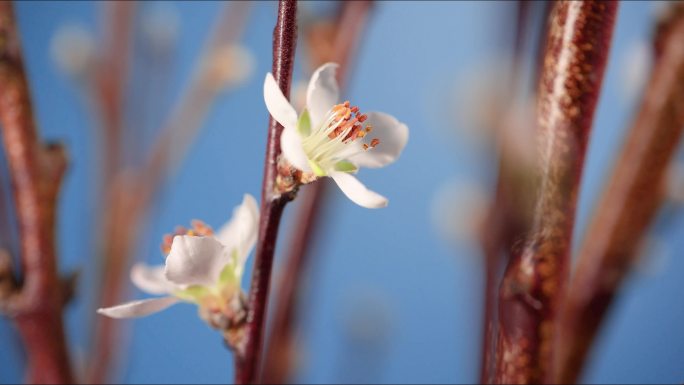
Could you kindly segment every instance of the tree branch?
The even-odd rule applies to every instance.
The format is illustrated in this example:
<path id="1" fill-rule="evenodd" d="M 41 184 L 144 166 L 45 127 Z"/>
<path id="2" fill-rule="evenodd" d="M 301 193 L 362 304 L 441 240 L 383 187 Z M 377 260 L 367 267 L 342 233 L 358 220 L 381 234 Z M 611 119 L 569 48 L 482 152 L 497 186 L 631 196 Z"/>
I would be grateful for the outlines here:
<path id="1" fill-rule="evenodd" d="M 640 108 L 629 133 L 612 175 L 606 186 L 579 253 L 578 265 L 569 287 L 567 300 L 562 316 L 562 328 L 559 334 L 558 381 L 565 383 L 576 381 L 580 373 L 596 335 L 622 283 L 634 264 L 639 244 L 662 203 L 662 189 L 668 166 L 675 153 L 684 128 L 684 47 L 684 13 L 680 13 L 677 19 L 671 21 L 667 35 L 663 41 L 662 50 L 652 70 L 650 79 Z"/>
<path id="2" fill-rule="evenodd" d="M 557 2 L 553 9 L 543 68 L 539 86 L 537 115 L 539 139 L 538 156 L 538 185 L 531 232 L 522 242 L 521 250 L 513 250 L 500 288 L 499 319 L 495 383 L 538 383 L 547 380 L 551 373 L 553 335 L 558 305 L 566 280 L 577 196 L 587 142 L 601 85 L 617 8 L 617 2 L 584 1 L 580 2 Z"/>
<path id="3" fill-rule="evenodd" d="M 486 215 L 484 229 L 478 237 L 484 256 L 484 286 L 483 327 L 481 341 L 480 383 L 490 383 L 494 374 L 497 321 L 497 290 L 504 265 L 507 259 L 504 251 L 511 247 L 513 241 L 524 235 L 529 227 L 529 218 L 532 206 L 528 187 L 523 178 L 530 173 L 527 166 L 507 148 L 510 144 L 504 139 L 497 139 L 496 146 L 498 158 L 498 170 L 495 195 Z M 515 31 L 512 42 L 513 50 L 511 61 L 511 71 L 506 83 L 501 85 L 501 91 L 512 98 L 518 89 L 526 35 L 530 28 L 532 12 L 530 1 L 518 0 L 516 9 Z M 504 109 L 500 108 L 491 113 L 497 117 L 494 123 L 497 127 L 497 131 L 500 135 L 511 122 Z"/>
<path id="4" fill-rule="evenodd" d="M 316 230 L 325 214 L 326 196 L 326 181 L 319 180 L 306 187 L 299 198 L 303 201 L 292 226 L 296 230 L 290 241 L 290 246 L 284 264 L 285 271 L 278 285 L 278 296 L 274 312 L 270 336 L 266 351 L 262 379 L 263 383 L 287 383 L 294 365 L 292 360 L 294 348 L 295 330 L 297 322 L 298 302 L 308 265 L 312 244 L 311 240 L 316 238 Z M 333 57 L 321 57 L 312 53 L 312 69 L 328 61 L 337 62 L 340 66 L 337 72 L 338 83 L 343 84 L 349 71 L 350 64 L 362 35 L 372 6 L 372 1 L 355 1 L 344 3 L 338 19 L 335 24 L 335 32 L 330 43 L 332 50 L 323 50 L 332 53 Z M 317 47 L 310 47 L 312 51 Z"/>
<path id="5" fill-rule="evenodd" d="M 18 292 L 8 298 L 3 308 L 14 320 L 21 336 L 28 358 L 27 381 L 31 383 L 71 383 L 72 378 L 64 332 L 62 316 L 62 298 L 57 270 L 54 235 L 57 198 L 62 178 L 67 165 L 66 153 L 61 146 L 41 144 L 35 124 L 29 94 L 29 88 L 23 64 L 19 39 L 11 2 L 2 1 L 0 5 L 0 95 L 0 119 L 5 150 L 8 162 L 21 245 L 21 262 L 23 278 Z"/>
<path id="6" fill-rule="evenodd" d="M 129 265 L 142 223 L 149 214 L 150 207 L 172 168 L 182 159 L 200 127 L 218 91 L 211 67 L 207 65 L 215 52 L 223 46 L 237 41 L 245 27 L 250 2 L 233 2 L 226 5 L 196 65 L 193 76 L 180 101 L 170 113 L 142 166 L 134 170 L 116 170 L 114 180 L 105 182 L 113 185 L 108 189 L 112 195 L 110 207 L 105 216 L 104 257 L 106 265 L 102 293 L 97 306 L 109 306 L 119 302 L 126 287 L 127 266 Z M 106 380 L 113 356 L 119 343 L 118 333 L 120 322 L 106 317 L 98 317 L 94 338 L 95 349 L 87 378 L 90 383 L 100 383 Z"/>
<path id="7" fill-rule="evenodd" d="M 249 313 L 244 338 L 235 355 L 235 382 L 241 384 L 257 382 L 268 300 L 269 287 L 279 225 L 284 207 L 292 198 L 291 194 L 278 195 L 275 190 L 278 159 L 281 153 L 280 138 L 283 128 L 270 116 L 269 123 L 262 190 L 259 230 L 249 298 Z M 297 26 L 296 22 L 297 0 L 279 0 L 278 15 L 273 38 L 273 75 L 284 95 L 289 97 L 296 42 Z"/>

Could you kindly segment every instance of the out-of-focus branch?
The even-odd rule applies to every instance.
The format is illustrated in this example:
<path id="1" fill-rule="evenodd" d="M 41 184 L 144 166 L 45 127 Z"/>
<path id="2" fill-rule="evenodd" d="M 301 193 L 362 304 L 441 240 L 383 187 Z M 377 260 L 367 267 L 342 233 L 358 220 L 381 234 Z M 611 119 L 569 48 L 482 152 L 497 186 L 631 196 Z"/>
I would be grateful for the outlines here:
<path id="1" fill-rule="evenodd" d="M 290 246 L 284 262 L 284 273 L 278 285 L 278 296 L 274 312 L 270 336 L 266 350 L 262 379 L 262 383 L 287 383 L 294 366 L 295 332 L 297 320 L 298 302 L 308 266 L 312 244 L 311 240 L 316 238 L 316 230 L 324 215 L 326 199 L 326 181 L 317 181 L 304 189 L 299 197 L 303 201 L 297 214 L 293 228 L 297 229 L 290 240 Z M 373 1 L 344 2 L 339 18 L 336 22 L 332 45 L 331 57 L 322 56 L 312 64 L 314 68 L 329 60 L 341 64 L 336 75 L 341 85 L 349 72 L 350 63 L 363 34 Z M 316 46 L 310 46 L 309 49 L 316 50 Z"/>
<path id="2" fill-rule="evenodd" d="M 497 142 L 499 162 L 495 196 L 486 216 L 484 230 L 479 238 L 484 256 L 484 301 L 480 372 L 480 383 L 491 383 L 495 362 L 495 353 L 497 310 L 497 290 L 502 269 L 505 262 L 503 251 L 511 246 L 513 240 L 522 235 L 528 226 L 521 222 L 528 217 L 526 208 L 531 208 L 527 186 L 520 177 L 526 173 L 521 161 L 505 148 L 508 144 L 506 140 L 500 139 Z M 512 98 L 519 85 L 520 65 L 522 61 L 525 36 L 529 30 L 531 7 L 529 1 L 519 0 L 517 4 L 517 13 L 515 23 L 515 32 L 513 41 L 512 68 L 507 84 L 501 86 L 503 92 Z M 504 110 L 494 112 L 498 115 L 496 121 L 499 134 L 503 131 L 508 121 Z"/>
<path id="3" fill-rule="evenodd" d="M 556 380 L 563 383 L 575 382 L 580 374 L 594 339 L 622 283 L 634 264 L 639 245 L 663 201 L 663 185 L 668 165 L 675 153 L 684 128 L 684 27 L 684 12 L 680 12 L 677 18 L 672 19 L 667 27 L 668 32 L 662 41 L 661 51 L 654 67 L 640 107 L 614 169 L 601 198 L 579 253 L 578 265 L 570 283 L 566 303 L 562 313 L 562 328 L 558 335 L 559 340 L 558 369 Z"/>
<path id="4" fill-rule="evenodd" d="M 101 185 L 97 190 L 102 207 L 99 251 L 95 254 L 102 258 L 99 267 L 99 285 L 95 299 L 97 305 L 112 303 L 117 299 L 123 285 L 121 277 L 125 266 L 125 255 L 131 249 L 128 241 L 135 229 L 121 225 L 121 219 L 129 215 L 136 215 L 137 211 L 131 209 L 130 204 L 122 202 L 122 186 L 118 175 L 122 161 L 122 140 L 124 132 L 124 91 L 129 79 L 129 59 L 131 47 L 131 33 L 137 5 L 133 2 L 112 2 L 104 4 L 105 28 L 101 53 L 94 74 L 93 91 L 102 122 L 102 134 L 100 141 L 102 158 L 100 180 Z M 91 383 L 103 383 L 108 373 L 111 359 L 115 354 L 115 343 L 117 337 L 112 320 L 98 317 L 94 319 L 93 332 L 90 344 L 89 362 L 86 368 L 85 379 Z"/>
<path id="5" fill-rule="evenodd" d="M 138 169 L 128 170 L 116 168 L 112 180 L 104 181 L 109 186 L 110 204 L 105 212 L 103 244 L 104 272 L 101 296 L 98 300 L 98 306 L 107 306 L 119 303 L 127 286 L 127 271 L 141 227 L 150 210 L 151 205 L 171 170 L 184 156 L 201 126 L 225 80 L 221 77 L 233 70 L 227 62 L 217 55 L 225 54 L 224 48 L 229 48 L 238 41 L 247 21 L 250 2 L 229 2 L 222 10 L 214 30 L 199 59 L 192 78 L 180 100 L 164 122 L 162 129 L 142 167 Z M 95 334 L 93 338 L 94 354 L 88 376 L 89 382 L 100 383 L 105 380 L 119 341 L 118 334 L 120 322 L 106 317 L 98 317 Z"/>
<path id="6" fill-rule="evenodd" d="M 513 250 L 500 288 L 499 323 L 495 377 L 496 383 L 539 383 L 551 376 L 553 335 L 559 301 L 562 296 L 568 269 L 577 195 L 587 142 L 601 85 L 617 8 L 617 2 L 584 1 L 580 2 L 556 2 L 551 15 L 549 33 L 538 95 L 537 117 L 539 141 L 538 154 L 538 184 L 531 232 L 523 239 L 519 250 Z"/>
<path id="7" fill-rule="evenodd" d="M 59 145 L 46 145 L 40 141 L 33 117 L 29 89 L 21 55 L 21 51 L 12 3 L 3 1 L 0 5 L 0 95 L 0 119 L 5 150 L 8 162 L 21 245 L 20 249 L 22 272 L 21 287 L 4 301 L 2 308 L 16 322 L 28 358 L 27 381 L 31 383 L 69 383 L 73 381 L 62 319 L 62 298 L 57 270 L 54 235 L 57 198 L 63 175 L 67 166 L 66 152 Z"/>
<path id="8" fill-rule="evenodd" d="M 130 36 L 136 4 L 132 2 L 111 2 L 106 4 L 107 21 L 103 53 L 98 64 L 94 87 L 98 97 L 104 128 L 103 145 L 104 155 L 104 180 L 108 180 L 113 177 L 119 165 L 121 152 L 121 141 L 123 118 L 123 92 L 128 76 L 128 60 L 130 49 Z"/>
<path id="9" fill-rule="evenodd" d="M 214 31 L 199 60 L 198 67 L 195 71 L 192 79 L 176 108 L 172 111 L 155 143 L 140 175 L 141 180 L 152 181 L 146 183 L 154 187 L 158 188 L 163 177 L 176 165 L 192 142 L 216 96 L 226 81 L 224 73 L 234 70 L 239 58 L 233 57 L 231 62 L 230 52 L 225 49 L 231 49 L 239 41 L 247 21 L 250 6 L 250 2 L 244 1 L 226 3 Z M 221 60 L 221 55 L 227 60 Z"/>
<path id="10" fill-rule="evenodd" d="M 243 340 L 237 350 L 234 358 L 235 364 L 235 384 L 250 384 L 258 381 L 259 370 L 272 268 L 280 220 L 285 206 L 293 197 L 289 194 L 277 195 L 275 188 L 278 160 L 281 154 L 280 139 L 283 127 L 271 116 L 269 121 L 262 190 L 259 229 L 248 304 L 249 308 L 246 328 Z M 273 56 L 272 73 L 284 96 L 289 97 L 296 44 L 297 26 L 297 0 L 279 0 L 278 15 L 273 36 Z"/>

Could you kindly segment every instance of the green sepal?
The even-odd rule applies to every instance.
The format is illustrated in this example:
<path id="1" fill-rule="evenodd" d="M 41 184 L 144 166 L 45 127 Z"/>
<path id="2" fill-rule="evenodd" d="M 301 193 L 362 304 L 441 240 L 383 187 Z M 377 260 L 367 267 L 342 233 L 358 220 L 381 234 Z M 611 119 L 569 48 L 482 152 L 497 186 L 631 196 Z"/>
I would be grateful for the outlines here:
<path id="1" fill-rule="evenodd" d="M 237 253 L 237 249 L 234 249 L 231 254 L 231 262 L 224 267 L 220 274 L 219 279 L 219 286 L 223 287 L 230 284 L 235 284 L 238 282 L 238 278 L 236 272 L 238 256 Z"/>
<path id="2" fill-rule="evenodd" d="M 316 176 L 320 177 L 325 176 L 327 175 L 325 171 L 315 162 L 311 160 L 309 160 L 309 165 L 311 166 L 312 170 Z"/>
<path id="3" fill-rule="evenodd" d="M 301 114 L 298 120 L 297 127 L 298 131 L 301 135 L 305 137 L 309 135 L 311 131 L 311 124 L 310 115 L 307 109 L 304 109 L 304 110 Z"/>
<path id="4" fill-rule="evenodd" d="M 175 296 L 181 299 L 192 302 L 198 302 L 204 297 L 210 293 L 209 288 L 199 285 L 194 285 L 182 290 L 178 291 L 174 293 Z"/>
<path id="5" fill-rule="evenodd" d="M 340 161 L 335 164 L 335 170 L 338 171 L 350 173 L 355 173 L 358 169 L 359 168 L 352 163 L 347 161 Z"/>

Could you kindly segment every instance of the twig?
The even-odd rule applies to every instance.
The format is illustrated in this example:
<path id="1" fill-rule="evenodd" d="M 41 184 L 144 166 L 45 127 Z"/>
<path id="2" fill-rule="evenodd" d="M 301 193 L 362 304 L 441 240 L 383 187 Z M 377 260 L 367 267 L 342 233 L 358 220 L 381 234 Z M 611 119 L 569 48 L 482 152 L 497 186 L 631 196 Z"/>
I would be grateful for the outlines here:
<path id="1" fill-rule="evenodd" d="M 193 76 L 180 101 L 165 120 L 159 136 L 153 145 L 149 155 L 140 169 L 130 170 L 116 169 L 114 179 L 104 182 L 111 184 L 112 198 L 111 208 L 105 212 L 105 232 L 103 251 L 106 275 L 102 287 L 102 296 L 98 301 L 98 306 L 112 305 L 120 301 L 126 286 L 126 267 L 130 261 L 140 228 L 149 211 L 154 198 L 158 193 L 171 169 L 180 161 L 196 135 L 217 93 L 216 84 L 218 79 L 213 79 L 210 68 L 207 64 L 216 50 L 227 44 L 238 41 L 246 23 L 250 2 L 231 2 L 224 7 L 214 30 L 199 59 Z M 100 316 L 96 321 L 98 325 L 94 336 L 95 356 L 89 368 L 88 382 L 101 383 L 106 379 L 113 354 L 117 351 L 119 321 Z"/>
<path id="2" fill-rule="evenodd" d="M 491 383 L 495 362 L 495 352 L 497 323 L 497 290 L 501 273 L 506 259 L 502 252 L 511 246 L 512 241 L 523 234 L 528 227 L 519 222 L 522 217 L 517 212 L 526 212 L 524 208 L 532 206 L 516 204 L 522 202 L 528 203 L 525 185 L 516 177 L 526 170 L 521 170 L 519 159 L 509 156 L 510 152 L 505 149 L 507 142 L 503 140 L 496 141 L 499 163 L 495 196 L 485 219 L 484 231 L 479 238 L 484 256 L 484 300 L 480 371 L 480 383 Z M 529 28 L 531 11 L 529 2 L 521 0 L 517 3 L 511 70 L 507 83 L 501 86 L 501 91 L 512 97 L 519 86 L 520 71 L 526 34 Z M 498 132 L 502 132 L 508 120 L 504 111 L 499 110 L 494 112 L 497 116 L 495 124 L 499 126 Z"/>
<path id="3" fill-rule="evenodd" d="M 249 308 L 248 317 L 244 338 L 235 355 L 235 382 L 239 384 L 256 383 L 262 347 L 269 288 L 274 254 L 280 221 L 284 207 L 292 198 L 291 194 L 277 195 L 275 189 L 278 159 L 281 153 L 280 144 L 280 137 L 283 127 L 270 116 L 269 123 L 262 189 L 259 231 L 248 304 Z M 296 20 L 297 0 L 279 0 L 278 15 L 273 38 L 273 62 L 272 69 L 274 77 L 284 95 L 289 97 L 296 42 L 297 25 Z"/>
<path id="4" fill-rule="evenodd" d="M 19 40 L 12 3 L 3 1 L 0 5 L 0 95 L 0 117 L 2 132 L 11 178 L 21 245 L 22 284 L 18 291 L 3 304 L 3 309 L 14 319 L 22 339 L 28 359 L 27 381 L 31 383 L 71 383 L 72 377 L 62 319 L 62 298 L 57 272 L 54 233 L 57 197 L 63 175 L 67 165 L 66 153 L 61 146 L 41 144 L 34 122 L 27 81 L 23 65 Z"/>
<path id="5" fill-rule="evenodd" d="M 299 199 L 303 201 L 297 214 L 293 227 L 296 231 L 290 241 L 290 246 L 284 264 L 285 271 L 278 285 L 278 295 L 274 312 L 270 336 L 266 349 L 262 379 L 262 383 L 286 383 L 293 368 L 294 333 L 297 320 L 298 302 L 309 261 L 309 256 L 312 246 L 310 240 L 316 238 L 316 231 L 324 215 L 327 191 L 325 181 L 317 181 L 306 187 Z M 331 42 L 333 57 L 322 57 L 313 64 L 314 68 L 328 61 L 333 61 L 340 64 L 337 74 L 338 81 L 341 85 L 349 72 L 350 64 L 362 35 L 373 1 L 355 1 L 344 3 L 335 27 L 334 41 Z M 309 49 L 315 50 L 316 46 Z"/>
<path id="6" fill-rule="evenodd" d="M 104 45 L 104 55 L 100 60 L 95 85 L 97 93 L 101 102 L 99 107 L 103 116 L 104 130 L 104 181 L 108 180 L 113 177 L 119 165 L 121 152 L 121 141 L 123 118 L 123 91 L 126 83 L 128 71 L 128 62 L 130 43 L 130 35 L 136 3 L 132 2 L 113 2 L 107 4 L 109 17 Z"/>
<path id="7" fill-rule="evenodd" d="M 279 384 L 286 383 L 294 366 L 295 350 L 294 331 L 297 320 L 298 302 L 303 276 L 308 265 L 309 252 L 311 245 L 310 239 L 315 239 L 317 226 L 322 216 L 321 212 L 325 203 L 326 180 L 319 180 L 306 187 L 299 195 L 302 203 L 296 219 L 296 231 L 291 240 L 284 267 L 285 271 L 278 285 L 276 305 L 274 311 L 270 335 L 265 354 L 261 382 L 268 384 Z"/>
<path id="8" fill-rule="evenodd" d="M 102 156 L 101 173 L 98 182 L 102 184 L 97 191 L 103 208 L 99 243 L 96 255 L 100 258 L 97 293 L 95 297 L 96 305 L 111 304 L 116 301 L 124 285 L 121 279 L 125 266 L 125 256 L 131 247 L 128 241 L 135 229 L 119 225 L 121 216 L 134 215 L 139 211 L 124 207 L 121 184 L 118 180 L 117 174 L 121 167 L 122 159 L 122 141 L 124 130 L 124 111 L 123 96 L 129 73 L 128 59 L 130 54 L 131 32 L 136 9 L 135 2 L 114 2 L 105 4 L 106 18 L 102 55 L 99 59 L 98 66 L 92 86 L 101 116 L 103 130 L 100 144 Z M 89 350 L 89 360 L 84 377 L 89 383 L 103 383 L 108 373 L 111 359 L 116 350 L 112 348 L 117 339 L 116 326 L 112 320 L 97 316 L 94 321 Z"/>
<path id="9" fill-rule="evenodd" d="M 539 86 L 537 117 L 539 133 L 538 173 L 539 179 L 531 232 L 523 241 L 521 249 L 513 251 L 500 288 L 499 319 L 495 381 L 499 383 L 539 383 L 551 376 L 553 335 L 558 305 L 566 281 L 577 194 L 587 142 L 601 85 L 617 8 L 617 2 L 585 1 L 581 2 L 557 2 L 553 8 L 543 70 Z"/>
<path id="10" fill-rule="evenodd" d="M 566 305 L 562 314 L 562 328 L 559 334 L 558 381 L 565 383 L 576 381 L 579 375 L 595 337 L 621 285 L 634 263 L 639 244 L 662 203 L 662 189 L 667 167 L 675 153 L 684 127 L 684 87 L 684 14 L 680 14 L 677 20 L 673 20 L 659 56 L 654 67 L 639 111 L 629 133 L 612 175 L 606 186 L 579 253 L 578 266 L 569 287 Z"/>

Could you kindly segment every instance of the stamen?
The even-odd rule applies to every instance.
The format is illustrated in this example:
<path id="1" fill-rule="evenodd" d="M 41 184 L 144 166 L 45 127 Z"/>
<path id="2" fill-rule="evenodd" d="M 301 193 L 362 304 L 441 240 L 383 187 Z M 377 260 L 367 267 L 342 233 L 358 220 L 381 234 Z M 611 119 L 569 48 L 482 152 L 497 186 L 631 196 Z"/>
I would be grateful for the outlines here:
<path id="1" fill-rule="evenodd" d="M 354 146 L 347 146 L 359 138 L 364 139 L 374 128 L 369 124 L 364 124 L 368 118 L 367 114 L 362 114 L 358 106 L 351 106 L 349 100 L 342 103 L 334 105 L 327 113 L 323 124 L 315 128 L 309 136 L 305 138 L 303 144 L 308 157 L 315 162 L 324 170 L 328 170 L 341 160 L 344 160 L 364 151 L 376 147 L 380 141 L 376 138 L 367 143 L 360 143 Z"/>
<path id="2" fill-rule="evenodd" d="M 168 255 L 170 252 L 174 237 L 179 235 L 198 236 L 210 236 L 214 234 L 213 228 L 200 220 L 191 220 L 192 229 L 188 229 L 183 226 L 177 226 L 172 234 L 165 234 L 162 239 L 161 249 L 164 255 Z"/>

